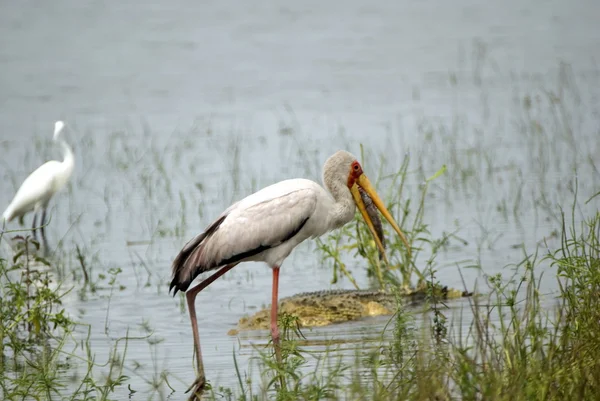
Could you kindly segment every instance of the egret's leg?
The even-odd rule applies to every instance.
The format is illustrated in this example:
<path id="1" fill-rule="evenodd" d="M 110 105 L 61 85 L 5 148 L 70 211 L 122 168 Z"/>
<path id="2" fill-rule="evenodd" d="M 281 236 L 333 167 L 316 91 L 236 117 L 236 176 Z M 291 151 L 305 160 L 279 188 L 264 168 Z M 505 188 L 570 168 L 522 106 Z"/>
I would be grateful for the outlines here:
<path id="1" fill-rule="evenodd" d="M 197 378 L 190 388 L 185 392 L 187 392 L 194 386 L 194 390 L 189 399 L 190 401 L 198 399 L 199 400 L 205 385 L 205 376 L 200 346 L 200 342 L 195 307 L 195 299 L 199 292 L 201 291 L 225 273 L 238 264 L 234 263 L 223 267 L 204 280 L 196 286 L 186 292 L 186 298 L 191 321 L 193 334 L 195 354 L 197 361 Z"/>
<path id="2" fill-rule="evenodd" d="M 46 219 L 46 208 L 42 209 L 42 213 L 40 225 L 41 236 L 45 238 L 45 231 L 44 233 L 45 228 L 44 227 Z"/>
<path id="3" fill-rule="evenodd" d="M 278 289 L 279 273 L 280 267 L 276 266 L 271 270 L 273 271 L 272 290 L 271 318 L 271 334 L 277 360 L 281 365 L 282 361 L 280 345 L 280 337 L 277 323 L 278 311 Z"/>
<path id="4" fill-rule="evenodd" d="M 41 234 L 41 238 L 43 242 L 44 248 L 44 255 L 47 256 L 48 250 L 48 244 L 45 235 L 46 212 L 46 208 L 43 208 L 42 212 L 40 228 Z"/>
<path id="5" fill-rule="evenodd" d="M 34 216 L 32 225 L 33 237 L 35 241 L 37 238 L 36 229 L 37 211 L 38 210 L 34 210 Z"/>

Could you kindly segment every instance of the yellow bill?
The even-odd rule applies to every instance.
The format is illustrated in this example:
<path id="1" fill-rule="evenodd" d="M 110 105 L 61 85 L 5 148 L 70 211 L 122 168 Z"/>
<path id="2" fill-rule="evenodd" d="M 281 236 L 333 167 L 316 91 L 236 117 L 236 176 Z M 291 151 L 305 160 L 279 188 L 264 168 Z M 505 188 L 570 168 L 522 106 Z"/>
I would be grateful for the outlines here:
<path id="1" fill-rule="evenodd" d="M 411 250 L 410 246 L 405 236 L 385 206 L 383 202 L 368 179 L 365 174 L 361 174 L 350 189 L 357 206 L 369 228 L 374 239 L 379 249 L 384 256 L 386 263 L 388 263 L 384 248 L 376 232 L 372 221 L 367 212 L 366 207 L 362 199 L 358 186 L 360 186 L 369 196 L 372 199 L 373 203 L 391 225 L 404 243 L 410 256 Z"/>

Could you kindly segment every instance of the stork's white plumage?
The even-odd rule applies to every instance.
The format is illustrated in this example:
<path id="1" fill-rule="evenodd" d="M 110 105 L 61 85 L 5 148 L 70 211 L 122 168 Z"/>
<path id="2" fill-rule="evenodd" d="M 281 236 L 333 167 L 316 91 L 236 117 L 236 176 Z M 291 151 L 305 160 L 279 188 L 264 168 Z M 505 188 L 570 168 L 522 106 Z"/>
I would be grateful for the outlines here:
<path id="1" fill-rule="evenodd" d="M 408 242 L 368 180 L 356 158 L 346 151 L 338 151 L 326 161 L 323 170 L 323 182 L 329 192 L 315 182 L 304 179 L 292 179 L 279 182 L 250 195 L 229 207 L 203 232 L 188 242 L 176 257 L 172 265 L 173 277 L 170 288 L 179 291 L 185 291 L 191 320 L 198 368 L 198 374 L 192 399 L 202 392 L 205 381 L 194 303 L 197 294 L 216 279 L 239 263 L 246 261 L 264 261 L 273 269 L 273 279 L 271 320 L 271 331 L 277 359 L 281 360 L 279 348 L 279 334 L 277 326 L 277 309 L 279 268 L 285 259 L 297 245 L 309 238 L 313 238 L 340 227 L 352 220 L 357 205 L 370 229 L 382 254 L 384 250 L 366 210 L 359 188 L 363 189 L 409 248 Z M 198 275 L 214 269 L 220 269 L 188 292 L 189 286 Z"/>
<path id="2" fill-rule="evenodd" d="M 291 179 L 276 183 L 251 195 L 229 207 L 217 220 L 218 225 L 213 234 L 206 238 L 204 233 L 197 236 L 184 247 L 192 249 L 202 243 L 202 252 L 197 252 L 195 258 L 190 258 L 184 269 L 177 270 L 177 289 L 185 290 L 183 283 L 191 283 L 197 274 L 198 266 L 203 266 L 204 270 L 241 260 L 239 255 L 246 255 L 242 261 L 263 261 L 272 266 L 279 266 L 297 245 L 306 239 L 319 236 L 333 228 L 337 228 L 353 216 L 354 210 L 350 208 L 344 209 L 347 215 L 335 216 L 329 212 L 335 203 L 333 197 L 315 182 L 304 179 Z"/>

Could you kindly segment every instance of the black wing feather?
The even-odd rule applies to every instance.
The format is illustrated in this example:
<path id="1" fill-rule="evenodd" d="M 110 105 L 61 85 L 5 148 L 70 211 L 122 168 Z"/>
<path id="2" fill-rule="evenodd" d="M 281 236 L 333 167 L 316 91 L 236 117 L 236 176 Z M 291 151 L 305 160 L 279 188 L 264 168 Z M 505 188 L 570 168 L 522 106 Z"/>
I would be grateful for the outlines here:
<path id="1" fill-rule="evenodd" d="M 251 250 L 245 251 L 214 263 L 208 266 L 197 263 L 200 254 L 202 250 L 202 243 L 215 233 L 227 216 L 222 216 L 203 232 L 188 242 L 180 252 L 175 259 L 172 266 L 173 278 L 170 285 L 169 292 L 175 287 L 174 295 L 179 291 L 185 292 L 197 276 L 202 273 L 215 269 L 228 264 L 240 262 L 245 259 L 256 255 L 264 251 L 277 246 L 289 240 L 299 233 L 309 219 L 309 216 L 304 219 L 279 242 L 271 244 L 262 244 Z"/>

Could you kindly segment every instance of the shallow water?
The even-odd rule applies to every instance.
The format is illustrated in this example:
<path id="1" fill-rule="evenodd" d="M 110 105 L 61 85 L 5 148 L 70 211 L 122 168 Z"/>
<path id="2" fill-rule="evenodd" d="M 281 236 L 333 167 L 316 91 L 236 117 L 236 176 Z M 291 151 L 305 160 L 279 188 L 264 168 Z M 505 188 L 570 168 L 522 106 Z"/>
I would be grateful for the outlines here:
<path id="1" fill-rule="evenodd" d="M 361 142 L 366 147 L 365 171 L 377 178 L 383 154 L 382 176 L 396 171 L 409 153 L 411 175 L 403 196 L 417 199 L 421 182 L 446 163 L 448 173 L 432 182 L 424 214 L 434 238 L 453 230 L 467 243 L 455 240 L 437 257 L 439 281 L 452 287 L 462 287 L 458 264 L 469 287 L 482 282 L 481 271 L 463 267 L 480 263 L 486 274 L 510 273 L 510 265 L 523 259 L 522 244 L 531 253 L 537 245 L 556 247 L 557 209 L 572 205 L 574 181 L 577 176 L 580 203 L 576 211 L 576 220 L 598 209 L 598 200 L 583 204 L 600 187 L 599 84 L 600 31 L 597 27 L 598 6 L 593 1 L 563 2 L 409 2 L 306 2 L 279 6 L 269 2 L 214 2 L 203 5 L 188 0 L 140 4 L 73 1 L 4 3 L 0 15 L 0 186 L 0 205 L 6 205 L 26 175 L 45 160 L 60 155 L 50 142 L 53 121 L 60 118 L 68 123 L 67 137 L 77 153 L 76 174 L 69 187 L 53 203 L 48 235 L 67 271 L 78 270 L 74 249 L 76 243 L 84 250 L 93 277 L 113 267 L 123 268 L 117 279 L 127 288 L 111 293 L 107 288 L 82 300 L 75 290 L 67 296 L 67 307 L 80 321 L 92 324 L 92 348 L 105 361 L 116 337 L 146 333 L 137 326 L 145 321 L 163 341 L 152 349 L 144 339 L 130 342 L 127 359 L 140 362 L 143 368 L 129 374 L 140 397 L 151 391 L 143 378 L 165 368 L 178 379 L 171 383 L 181 392 L 193 380 L 191 329 L 180 298 L 167 295 L 170 263 L 183 244 L 233 201 L 277 180 L 302 176 L 320 181 L 321 163 L 340 147 L 359 155 Z M 202 293 L 197 300 L 205 365 L 212 383 L 235 386 L 232 351 L 239 353 L 238 362 L 244 367 L 253 351 L 248 344 L 267 342 L 266 333 L 231 337 L 226 335 L 241 316 L 269 303 L 270 272 L 264 265 L 251 263 L 239 266 Z M 303 244 L 290 256 L 282 268 L 280 295 L 331 288 L 352 288 L 347 279 L 331 286 L 331 270 L 322 266 L 312 243 Z M 309 338 L 353 338 L 385 323 L 367 320 L 309 331 Z M 347 259 L 362 286 L 367 284 L 359 260 Z M 63 277 L 65 289 L 82 285 L 69 274 Z M 555 290 L 552 274 L 544 275 L 547 292 Z"/>

